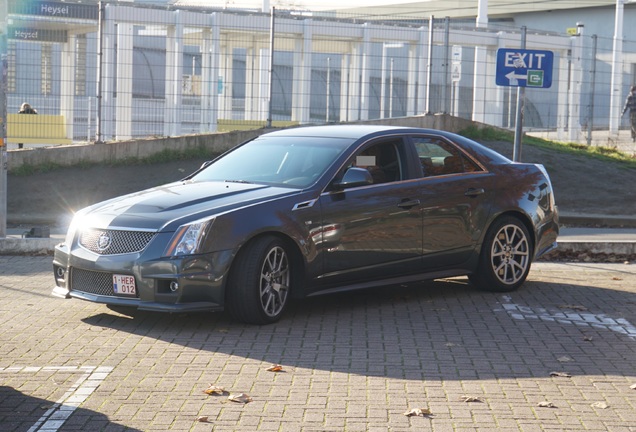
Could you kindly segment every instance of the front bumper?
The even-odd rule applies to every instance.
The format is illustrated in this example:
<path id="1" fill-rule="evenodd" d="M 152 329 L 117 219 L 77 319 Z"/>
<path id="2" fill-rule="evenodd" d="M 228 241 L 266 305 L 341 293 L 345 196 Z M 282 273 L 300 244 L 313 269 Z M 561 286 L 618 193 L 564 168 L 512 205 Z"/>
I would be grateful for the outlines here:
<path id="1" fill-rule="evenodd" d="M 108 305 L 130 307 L 143 310 L 166 312 L 218 311 L 223 310 L 225 285 L 232 255 L 231 251 L 223 251 L 206 254 L 176 258 L 170 257 L 152 256 L 152 250 L 134 254 L 111 256 L 101 256 L 80 248 L 70 251 L 66 244 L 56 246 L 53 264 L 54 276 L 56 285 L 51 295 L 67 298 L 75 298 Z M 116 294 L 112 288 L 113 274 L 119 274 L 135 276 L 136 296 L 125 296 Z"/>

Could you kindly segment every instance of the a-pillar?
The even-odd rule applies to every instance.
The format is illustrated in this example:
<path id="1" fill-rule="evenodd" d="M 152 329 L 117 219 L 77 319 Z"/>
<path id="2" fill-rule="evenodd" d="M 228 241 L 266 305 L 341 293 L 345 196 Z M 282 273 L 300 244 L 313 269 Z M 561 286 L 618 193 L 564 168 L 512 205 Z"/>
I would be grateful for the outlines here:
<path id="1" fill-rule="evenodd" d="M 183 48 L 183 25 L 181 22 L 181 15 L 180 11 L 174 11 L 175 24 L 167 27 L 166 48 L 166 79 L 165 96 L 164 119 L 164 136 L 178 136 L 181 132 L 181 112 L 182 88 Z"/>
<path id="2" fill-rule="evenodd" d="M 305 20 L 303 23 L 303 35 L 301 40 L 296 40 L 296 48 L 294 53 L 292 110 L 292 121 L 296 121 L 302 124 L 309 123 L 310 119 L 311 83 L 312 59 L 312 48 L 313 26 L 312 20 Z"/>
<path id="3" fill-rule="evenodd" d="M 218 125 L 218 83 L 219 71 L 218 71 L 220 52 L 220 34 L 217 13 L 212 13 L 209 19 L 209 29 L 202 30 L 202 42 L 201 46 L 202 62 L 201 105 L 201 118 L 200 131 L 201 133 L 217 131 Z"/>
<path id="4" fill-rule="evenodd" d="M 64 116 L 66 129 L 65 134 L 66 138 L 73 140 L 74 105 L 76 64 L 76 57 L 77 35 L 71 33 L 62 47 L 61 58 L 61 88 L 60 113 Z"/>
<path id="5" fill-rule="evenodd" d="M 117 24 L 117 87 L 116 110 L 116 123 L 115 128 L 117 140 L 129 140 L 132 136 L 132 128 L 133 60 L 133 25 L 129 23 L 120 23 Z"/>

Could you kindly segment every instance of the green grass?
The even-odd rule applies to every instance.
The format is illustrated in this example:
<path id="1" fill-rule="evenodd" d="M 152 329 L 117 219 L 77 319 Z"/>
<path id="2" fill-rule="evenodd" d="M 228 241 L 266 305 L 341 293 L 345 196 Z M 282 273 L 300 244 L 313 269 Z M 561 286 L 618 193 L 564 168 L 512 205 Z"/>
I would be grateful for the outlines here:
<path id="1" fill-rule="evenodd" d="M 218 155 L 218 153 L 217 153 L 201 147 L 182 151 L 178 151 L 167 149 L 152 155 L 146 158 L 127 158 L 111 162 L 106 164 L 108 166 L 123 166 L 150 165 L 166 163 L 170 162 L 195 159 L 208 160 L 212 159 Z M 71 166 L 54 163 L 47 163 L 39 165 L 35 165 L 25 164 L 17 168 L 10 171 L 10 175 L 21 176 L 26 176 L 36 174 L 49 172 L 61 169 L 73 168 L 86 169 L 98 165 L 102 165 L 101 163 L 84 161 Z"/>
<path id="2" fill-rule="evenodd" d="M 636 169 L 636 157 L 620 151 L 614 148 L 598 146 L 590 146 L 583 144 L 558 142 L 530 136 L 524 135 L 522 141 L 523 144 L 537 147 L 568 154 L 572 154 L 581 155 L 611 162 L 616 162 L 625 167 Z M 486 127 L 481 129 L 474 126 L 471 126 L 459 132 L 459 134 L 478 141 L 497 141 L 514 142 L 514 133 L 496 128 Z"/>

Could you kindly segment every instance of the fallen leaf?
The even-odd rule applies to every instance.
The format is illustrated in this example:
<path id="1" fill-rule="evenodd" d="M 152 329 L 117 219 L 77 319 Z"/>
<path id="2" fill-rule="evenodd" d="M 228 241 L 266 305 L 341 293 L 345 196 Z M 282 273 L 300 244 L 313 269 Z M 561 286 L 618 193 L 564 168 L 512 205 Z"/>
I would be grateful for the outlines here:
<path id="1" fill-rule="evenodd" d="M 552 402 L 546 401 L 542 401 L 537 404 L 538 407 L 549 408 L 556 408 L 556 407 Z"/>
<path id="2" fill-rule="evenodd" d="M 558 372 L 554 371 L 550 373 L 551 378 L 552 377 L 564 377 L 569 378 L 572 376 L 568 373 L 564 372 Z"/>
<path id="3" fill-rule="evenodd" d="M 617 277 L 612 277 L 612 280 L 618 281 L 622 281 L 624 279 Z"/>
<path id="4" fill-rule="evenodd" d="M 211 395 L 216 394 L 220 395 L 224 395 L 226 392 L 224 388 L 219 386 L 215 386 L 211 384 L 208 388 L 204 390 L 204 393 Z"/>
<path id="5" fill-rule="evenodd" d="M 248 395 L 244 393 L 239 393 L 237 394 L 232 394 L 227 398 L 231 401 L 245 404 L 251 402 L 253 399 Z"/>
<path id="6" fill-rule="evenodd" d="M 218 329 L 218 332 L 223 333 L 228 333 L 229 331 L 229 330 L 225 328 L 220 328 L 222 329 Z"/>
<path id="7" fill-rule="evenodd" d="M 282 365 L 276 364 L 275 364 L 270 367 L 266 369 L 267 371 L 274 372 L 278 372 L 283 371 L 283 369 Z"/>
<path id="8" fill-rule="evenodd" d="M 565 305 L 560 305 L 559 308 L 564 309 L 568 309 L 578 311 L 586 311 L 588 310 L 585 306 L 579 305 L 563 304 Z"/>
<path id="9" fill-rule="evenodd" d="M 432 412 L 427 408 L 415 408 L 408 411 L 403 414 L 408 417 L 415 416 L 428 416 L 432 415 Z"/>
<path id="10" fill-rule="evenodd" d="M 571 362 L 574 360 L 571 357 L 567 356 L 563 356 L 556 359 L 560 362 Z"/>
<path id="11" fill-rule="evenodd" d="M 593 340 L 593 337 L 588 335 L 585 335 L 583 338 L 584 341 L 588 341 L 588 342 Z"/>
<path id="12" fill-rule="evenodd" d="M 200 416 L 195 420 L 198 422 L 208 423 L 209 421 L 209 417 L 207 416 Z"/>
<path id="13" fill-rule="evenodd" d="M 596 402 L 592 404 L 591 403 L 591 407 L 602 409 L 606 409 L 610 406 L 603 402 Z"/>
<path id="14" fill-rule="evenodd" d="M 483 402 L 480 398 L 472 396 L 462 395 L 461 397 L 460 395 L 460 400 L 467 403 L 474 402 L 479 402 L 479 403 Z"/>

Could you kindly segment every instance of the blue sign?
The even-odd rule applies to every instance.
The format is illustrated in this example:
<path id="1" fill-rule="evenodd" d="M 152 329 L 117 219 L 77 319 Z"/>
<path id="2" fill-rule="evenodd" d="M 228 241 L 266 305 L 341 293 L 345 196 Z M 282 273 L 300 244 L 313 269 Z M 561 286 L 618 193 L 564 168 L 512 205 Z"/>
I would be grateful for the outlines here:
<path id="1" fill-rule="evenodd" d="M 552 51 L 540 50 L 512 49 L 498 49 L 497 54 L 496 84 L 502 86 L 528 87 L 539 88 L 547 88 L 551 87 L 552 81 L 553 61 L 554 55 Z"/>

